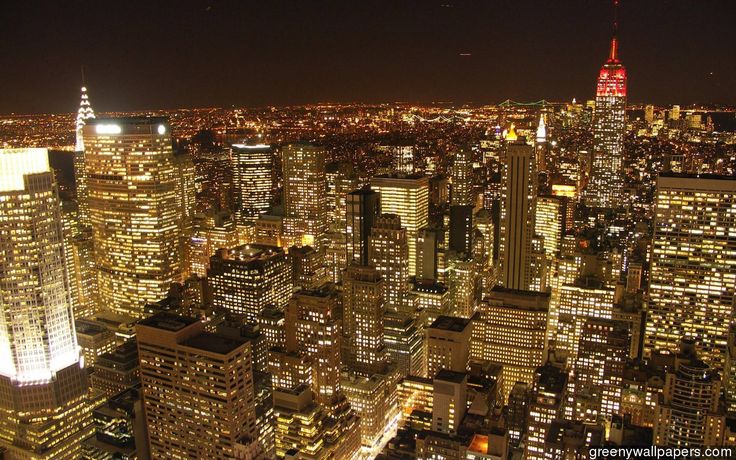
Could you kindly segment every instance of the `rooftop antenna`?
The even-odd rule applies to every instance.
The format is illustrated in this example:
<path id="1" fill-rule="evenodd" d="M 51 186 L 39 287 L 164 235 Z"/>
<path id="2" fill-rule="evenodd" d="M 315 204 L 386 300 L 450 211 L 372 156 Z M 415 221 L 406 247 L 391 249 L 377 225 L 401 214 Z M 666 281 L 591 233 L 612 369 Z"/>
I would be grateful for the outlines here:
<path id="1" fill-rule="evenodd" d="M 618 32 L 618 12 L 619 0 L 613 0 L 613 7 L 614 5 L 613 14 L 613 29 L 612 36 L 610 53 L 609 58 L 609 62 L 618 62 L 617 52 L 618 44 L 617 38 Z"/>

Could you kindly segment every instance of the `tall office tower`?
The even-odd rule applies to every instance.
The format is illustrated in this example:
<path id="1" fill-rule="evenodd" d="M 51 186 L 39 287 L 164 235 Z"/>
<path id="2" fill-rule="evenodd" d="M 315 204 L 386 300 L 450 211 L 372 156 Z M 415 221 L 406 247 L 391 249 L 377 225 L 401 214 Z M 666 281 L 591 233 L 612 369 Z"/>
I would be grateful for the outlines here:
<path id="1" fill-rule="evenodd" d="M 383 280 L 383 295 L 386 311 L 412 313 L 408 311 L 409 273 L 409 253 L 406 229 L 401 226 L 401 219 L 398 215 L 384 214 L 375 219 L 369 241 L 368 259 L 370 264 L 374 266 Z"/>
<path id="2" fill-rule="evenodd" d="M 464 318 L 445 316 L 439 316 L 426 330 L 427 376 L 432 379 L 441 369 L 445 369 L 457 372 L 465 372 L 468 367 L 470 356 L 470 344 L 473 326 L 473 320 Z"/>
<path id="3" fill-rule="evenodd" d="M 273 151 L 269 145 L 259 144 L 255 145 L 233 144 L 231 148 L 231 157 L 233 164 L 233 179 L 235 206 L 235 214 L 238 225 L 253 222 L 262 214 L 268 211 L 271 205 L 273 181 Z"/>
<path id="4" fill-rule="evenodd" d="M 568 366 L 572 366 L 577 359 L 582 331 L 583 324 L 587 318 L 597 318 L 612 319 L 614 314 L 614 290 L 609 288 L 596 276 L 583 276 L 576 279 L 574 283 L 560 285 L 558 301 L 556 306 L 557 324 L 555 333 L 550 335 L 555 336 L 555 348 L 556 352 L 566 356 Z"/>
<path id="5" fill-rule="evenodd" d="M 513 386 L 508 398 L 506 421 L 506 425 L 508 432 L 510 446 L 514 448 L 517 447 L 524 436 L 526 434 L 532 383 L 516 382 Z"/>
<path id="6" fill-rule="evenodd" d="M 368 187 L 352 191 L 346 195 L 346 225 L 345 230 L 347 238 L 346 251 L 346 257 L 348 266 L 354 261 L 361 265 L 368 265 L 369 240 L 375 220 L 380 214 L 380 196 L 377 192 Z"/>
<path id="7" fill-rule="evenodd" d="M 189 251 L 190 273 L 205 277 L 210 266 L 210 258 L 220 249 L 230 249 L 238 246 L 239 240 L 235 221 L 231 213 L 224 211 L 209 211 L 205 214 L 199 214 L 194 217 L 192 237 L 190 239 Z"/>
<path id="8" fill-rule="evenodd" d="M 70 281 L 76 285 L 76 289 L 74 291 L 77 296 L 75 317 L 82 318 L 91 316 L 98 312 L 100 307 L 97 278 L 97 272 L 94 259 L 94 247 L 93 232 L 90 227 L 85 227 L 78 232 L 72 239 L 71 246 L 71 253 L 74 269 L 69 275 L 74 277 Z"/>
<path id="9" fill-rule="evenodd" d="M 85 150 L 85 168 L 88 183 L 90 219 L 94 234 L 94 245 L 101 304 L 111 311 L 136 317 L 142 317 L 144 303 L 156 301 L 166 296 L 170 283 L 180 280 L 183 271 L 181 250 L 182 228 L 181 202 L 177 194 L 179 179 L 172 149 L 172 141 L 167 119 L 158 117 L 133 117 L 112 119 L 93 119 L 83 127 Z"/>
<path id="10" fill-rule="evenodd" d="M 372 179 L 371 184 L 373 189 L 380 193 L 381 209 L 383 213 L 398 215 L 401 219 L 402 225 L 406 228 L 409 251 L 409 275 L 418 274 L 417 255 L 417 238 L 419 231 L 428 225 L 429 219 L 429 183 L 427 177 L 419 175 L 395 175 L 393 176 L 377 176 Z"/>
<path id="11" fill-rule="evenodd" d="M 0 149 L 0 271 L 3 275 L 0 290 L 0 308 L 2 315 L 0 326 L 0 423 L 0 447 L 6 449 L 5 456 L 11 459 L 79 459 L 82 440 L 91 434 L 90 414 L 86 399 L 87 389 L 86 371 L 81 367 L 75 330 L 68 278 L 64 267 L 61 216 L 57 191 L 48 161 L 47 149 Z"/>
<path id="12" fill-rule="evenodd" d="M 473 153 L 470 145 L 466 145 L 459 148 L 455 155 L 452 171 L 452 181 L 451 206 L 473 206 L 475 201 L 473 190 Z"/>
<path id="13" fill-rule="evenodd" d="M 388 355 L 396 365 L 401 376 L 413 375 L 418 376 L 426 375 L 425 364 L 426 360 L 424 346 L 423 326 L 418 318 L 398 313 L 387 312 L 384 318 L 384 340 Z"/>
<path id="14" fill-rule="evenodd" d="M 534 379 L 534 383 L 529 408 L 529 412 L 525 458 L 532 460 L 545 460 L 545 442 L 552 423 L 556 419 L 562 415 L 562 408 L 565 398 L 565 388 L 567 384 L 567 373 L 549 363 L 537 369 Z"/>
<path id="15" fill-rule="evenodd" d="M 327 274 L 324 262 L 324 254 L 310 246 L 306 246 L 298 247 L 294 246 L 289 249 L 287 258 L 291 266 L 293 290 L 310 289 L 315 289 L 327 281 Z"/>
<path id="16" fill-rule="evenodd" d="M 76 187 L 77 201 L 79 208 L 79 223 L 83 226 L 89 226 L 89 214 L 88 193 L 85 166 L 83 129 L 88 120 L 95 118 L 95 114 L 92 108 L 87 93 L 86 85 L 81 87 L 81 98 L 76 120 L 76 143 L 74 157 L 74 170 Z"/>
<path id="17" fill-rule="evenodd" d="M 573 398 L 579 395 L 592 396 L 595 400 L 598 415 L 610 420 L 612 416 L 620 413 L 622 386 L 625 365 L 629 356 L 630 329 L 627 323 L 612 320 L 596 318 L 588 318 L 584 322 L 580 339 L 579 352 L 573 366 L 573 379 L 571 390 Z M 583 417 L 574 417 L 579 420 Z"/>
<path id="18" fill-rule="evenodd" d="M 718 372 L 699 359 L 694 346 L 695 340 L 683 340 L 680 352 L 676 356 L 674 368 L 668 370 L 665 380 L 665 387 L 656 408 L 656 419 L 654 429 L 654 444 L 661 446 L 696 448 L 722 445 L 725 420 L 725 409 L 720 403 L 721 380 Z"/>
<path id="19" fill-rule="evenodd" d="M 729 230 L 736 227 L 736 180 L 720 176 L 664 174 L 658 180 L 656 197 L 649 294 L 650 299 L 646 335 L 645 350 L 649 353 L 656 349 L 676 350 L 681 337 L 692 337 L 697 341 L 699 354 L 702 360 L 719 372 L 724 368 L 729 329 L 732 320 L 736 291 L 736 272 L 731 262 L 736 256 L 736 243 Z"/>
<path id="20" fill-rule="evenodd" d="M 336 316 L 337 302 L 336 292 L 326 285 L 317 290 L 301 291 L 293 295 L 286 308 L 285 322 L 286 332 L 286 349 L 290 352 L 301 352 L 310 357 L 313 363 L 313 371 L 312 386 L 319 402 L 326 405 L 332 404 L 340 395 L 340 371 L 341 367 L 340 352 L 340 327 L 339 320 Z"/>
<path id="21" fill-rule="evenodd" d="M 537 202 L 535 224 L 535 233 L 543 237 L 545 253 L 549 260 L 557 256 L 561 247 L 561 241 L 563 234 L 563 217 L 564 207 L 562 198 L 553 196 L 539 196 Z"/>
<path id="22" fill-rule="evenodd" d="M 457 372 L 446 369 L 441 369 L 433 378 L 434 387 L 432 413 L 432 430 L 438 432 L 452 435 L 457 433 L 459 427 L 467 410 L 467 398 L 468 376 L 467 372 Z"/>
<path id="23" fill-rule="evenodd" d="M 79 312 L 78 298 L 79 300 L 79 288 L 76 282 L 76 269 L 74 262 L 72 247 L 73 237 L 80 232 L 78 206 L 76 202 L 68 200 L 62 200 L 60 204 L 63 245 L 64 265 L 69 277 L 69 284 L 72 303 L 72 307 L 75 312 Z"/>
<path id="24" fill-rule="evenodd" d="M 597 83 L 593 129 L 594 136 L 592 170 L 586 192 L 586 200 L 589 206 L 603 208 L 615 208 L 622 205 L 624 181 L 623 158 L 627 85 L 626 69 L 618 58 L 617 18 L 615 18 L 609 58 L 600 70 Z M 618 0 L 614 1 L 614 8 L 618 8 Z"/>
<path id="25" fill-rule="evenodd" d="M 534 282 L 534 267 L 533 241 L 535 225 L 537 186 L 534 150 L 523 140 L 518 140 L 512 128 L 507 138 L 505 165 L 503 169 L 503 182 L 500 219 L 500 243 L 499 247 L 500 283 L 503 287 L 518 290 L 530 290 Z"/>
<path id="26" fill-rule="evenodd" d="M 541 114 L 536 133 L 535 143 L 536 171 L 547 171 L 547 158 L 549 154 L 549 145 L 547 141 L 547 131 L 543 113 Z"/>
<path id="27" fill-rule="evenodd" d="M 167 314 L 158 314 L 141 321 L 136 327 L 145 413 L 152 458 L 206 458 L 221 459 L 234 458 L 234 445 L 244 437 L 255 439 L 257 434 L 250 342 L 244 339 L 227 337 L 204 331 L 204 323 L 195 319 Z"/>
<path id="28" fill-rule="evenodd" d="M 472 255 L 474 227 L 473 222 L 473 207 L 470 205 L 454 205 L 450 207 L 449 249 L 463 255 L 465 259 L 470 259 Z"/>
<path id="29" fill-rule="evenodd" d="M 189 244 L 191 239 L 196 208 L 196 183 L 195 185 L 196 172 L 192 158 L 187 149 L 181 149 L 174 154 L 174 164 L 177 175 L 177 186 L 175 191 L 179 206 L 180 244 L 181 246 L 183 278 L 187 278 L 190 274 L 189 269 L 191 264 L 190 259 Z"/>
<path id="30" fill-rule="evenodd" d="M 346 338 L 350 360 L 347 364 L 361 374 L 370 375 L 380 371 L 386 361 L 386 351 L 384 345 L 384 325 L 383 316 L 385 312 L 385 307 L 383 293 L 383 280 L 374 266 L 362 266 L 354 263 L 348 266 L 343 278 L 343 334 Z"/>
<path id="31" fill-rule="evenodd" d="M 325 266 L 328 278 L 333 283 L 337 284 L 341 282 L 343 272 L 347 267 L 346 244 L 346 236 L 343 230 L 342 231 L 330 232 L 325 235 L 326 244 L 325 251 Z"/>
<path id="32" fill-rule="evenodd" d="M 298 245 L 314 245 L 317 241 L 327 230 L 326 196 L 327 190 L 325 171 L 325 150 L 319 146 L 303 143 L 287 144 L 283 150 L 282 160 L 283 168 L 283 183 L 285 222 L 285 234 L 287 241 L 287 246 Z"/>
<path id="33" fill-rule="evenodd" d="M 326 165 L 326 175 L 328 187 L 327 196 L 328 204 L 327 208 L 331 216 L 330 230 L 334 232 L 344 232 L 346 225 L 346 198 L 348 193 L 359 188 L 359 180 L 355 172 L 353 163 L 349 162 L 333 162 Z"/>
<path id="34" fill-rule="evenodd" d="M 532 384 L 535 370 L 545 362 L 547 354 L 547 329 L 550 294 L 527 291 L 512 290 L 498 287 L 494 287 L 479 308 L 479 317 L 475 323 L 472 340 L 472 358 L 503 365 L 504 380 L 502 392 L 505 400 L 508 398 L 514 385 L 518 382 Z"/>
<path id="35" fill-rule="evenodd" d="M 244 245 L 227 250 L 221 249 L 211 258 L 208 279 L 211 291 L 213 307 L 244 315 L 250 321 L 255 322 L 265 307 L 272 306 L 282 310 L 288 304 L 292 291 L 292 278 L 290 266 L 282 249 L 274 246 L 256 245 Z"/>
<path id="36" fill-rule="evenodd" d="M 468 259 L 452 251 L 448 251 L 446 258 L 445 276 L 447 284 L 451 307 L 450 313 L 454 316 L 469 318 L 473 315 L 476 310 L 477 303 L 480 298 L 480 290 L 479 279 L 476 272 L 476 267 L 472 260 Z"/>
<path id="37" fill-rule="evenodd" d="M 442 231 L 425 228 L 419 231 L 416 241 L 416 280 L 436 281 L 438 279 L 439 245 L 439 241 Z"/>
<path id="38" fill-rule="evenodd" d="M 396 146 L 392 146 L 394 161 L 394 169 L 397 173 L 404 174 L 412 174 L 414 171 L 414 146 L 410 145 L 400 145 Z"/>

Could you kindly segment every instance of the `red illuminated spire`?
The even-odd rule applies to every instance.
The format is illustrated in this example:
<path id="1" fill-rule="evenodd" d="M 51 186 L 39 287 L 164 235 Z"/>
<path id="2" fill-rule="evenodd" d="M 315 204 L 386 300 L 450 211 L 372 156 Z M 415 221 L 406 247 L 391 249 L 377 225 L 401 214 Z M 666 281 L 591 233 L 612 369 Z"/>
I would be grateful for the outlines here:
<path id="1" fill-rule="evenodd" d="M 613 0 L 614 7 L 613 30 L 610 52 L 608 62 L 611 63 L 618 63 L 618 41 L 617 37 L 618 33 L 618 10 L 619 0 Z"/>

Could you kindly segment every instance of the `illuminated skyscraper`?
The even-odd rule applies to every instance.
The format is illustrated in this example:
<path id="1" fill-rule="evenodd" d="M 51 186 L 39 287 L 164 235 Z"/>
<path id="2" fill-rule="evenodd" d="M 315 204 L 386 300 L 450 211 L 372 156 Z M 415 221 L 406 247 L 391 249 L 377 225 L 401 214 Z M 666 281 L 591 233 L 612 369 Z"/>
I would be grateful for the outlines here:
<path id="1" fill-rule="evenodd" d="M 408 311 L 406 299 L 409 290 L 408 245 L 406 229 L 401 226 L 401 219 L 398 215 L 383 214 L 374 221 L 369 247 L 369 261 L 378 271 L 383 280 L 385 308 L 387 311 L 413 313 Z"/>
<path id="2" fill-rule="evenodd" d="M 552 196 L 539 196 L 537 202 L 536 216 L 535 223 L 535 232 L 543 237 L 545 253 L 550 260 L 558 254 L 560 249 L 563 232 L 563 215 L 564 209 L 563 202 L 563 198 Z"/>
<path id="3" fill-rule="evenodd" d="M 292 294 L 292 279 L 291 268 L 282 249 L 274 246 L 256 245 L 243 245 L 228 250 L 221 249 L 211 258 L 208 279 L 212 294 L 213 307 L 244 315 L 250 321 L 255 322 L 264 309 L 269 306 L 282 310 L 287 304 Z"/>
<path id="4" fill-rule="evenodd" d="M 243 224 L 247 222 L 255 222 L 258 216 L 268 211 L 271 205 L 273 166 L 273 153 L 270 146 L 262 144 L 255 145 L 233 144 L 231 150 L 231 154 L 233 165 L 233 176 L 236 213 L 237 224 Z"/>
<path id="5" fill-rule="evenodd" d="M 586 200 L 589 206 L 604 208 L 615 208 L 622 205 L 624 179 L 623 162 L 627 85 L 627 71 L 618 57 L 617 17 L 614 21 L 614 30 L 608 59 L 599 72 L 596 93 L 593 127 L 594 140 L 592 170 L 586 193 Z M 618 0 L 614 0 L 614 8 L 618 8 Z"/>
<path id="6" fill-rule="evenodd" d="M 286 349 L 290 352 L 298 352 L 306 354 L 313 361 L 313 371 L 312 386 L 318 401 L 328 406 L 340 397 L 340 371 L 341 367 L 340 350 L 340 324 L 336 316 L 337 300 L 336 292 L 326 285 L 317 290 L 304 290 L 297 293 L 292 297 L 286 309 L 285 321 L 286 335 Z"/>
<path id="7" fill-rule="evenodd" d="M 158 117 L 133 117 L 112 119 L 94 119 L 84 127 L 85 167 L 88 183 L 90 218 L 94 234 L 94 245 L 101 302 L 108 310 L 141 318 L 145 303 L 156 301 L 166 296 L 170 283 L 181 279 L 183 268 L 182 239 L 185 221 L 182 211 L 182 201 L 176 192 L 181 191 L 180 180 L 172 149 L 172 140 L 167 119 Z"/>
<path id="8" fill-rule="evenodd" d="M 384 318 L 384 340 L 388 354 L 392 361 L 396 363 L 399 373 L 403 376 L 410 375 L 421 376 L 426 374 L 425 366 L 426 362 L 424 343 L 423 327 L 418 318 L 398 313 L 388 312 Z"/>
<path id="9" fill-rule="evenodd" d="M 380 194 L 368 188 L 364 188 L 350 192 L 346 196 L 346 226 L 345 230 L 347 238 L 346 253 L 347 264 L 349 265 L 354 261 L 361 265 L 368 264 L 369 240 L 375 220 L 380 214 Z"/>
<path id="10" fill-rule="evenodd" d="M 525 458 L 532 460 L 545 460 L 545 441 L 553 421 L 562 416 L 562 410 L 565 398 L 565 390 L 567 383 L 567 373 L 549 363 L 544 366 L 538 368 L 535 374 L 532 394 L 529 409 Z"/>
<path id="11" fill-rule="evenodd" d="M 696 341 L 700 358 L 719 372 L 724 369 L 730 325 L 733 319 L 733 311 L 736 293 L 736 271 L 732 262 L 736 257 L 736 240 L 733 233 L 736 226 L 736 179 L 721 176 L 662 174 L 657 184 L 649 293 L 650 300 L 646 332 L 645 349 L 648 354 L 657 349 L 676 351 L 681 337 L 690 337 Z"/>
<path id="12" fill-rule="evenodd" d="M 459 148 L 456 152 L 452 170 L 452 183 L 451 204 L 454 206 L 474 205 L 473 182 L 473 166 L 472 149 L 467 145 Z"/>
<path id="13" fill-rule="evenodd" d="M 224 459 L 235 458 L 234 449 L 236 443 L 244 438 L 255 440 L 257 435 L 251 349 L 250 343 L 245 339 L 227 337 L 204 331 L 204 324 L 196 319 L 160 313 L 142 321 L 136 326 L 141 373 L 142 387 L 151 458 L 199 458 Z"/>
<path id="14" fill-rule="evenodd" d="M 236 225 L 232 215 L 226 211 L 216 212 L 211 211 L 206 214 L 199 214 L 194 217 L 193 230 L 189 246 L 189 252 L 190 272 L 205 277 L 210 266 L 210 259 L 220 248 L 229 249 L 238 246 L 238 237 Z"/>
<path id="15" fill-rule="evenodd" d="M 596 318 L 587 318 L 582 325 L 578 355 L 573 365 L 573 380 L 569 390 L 573 393 L 573 399 L 579 395 L 591 396 L 595 401 L 595 405 L 598 415 L 610 420 L 612 416 L 620 413 L 622 385 L 625 364 L 629 355 L 629 328 L 627 323 L 612 320 Z M 583 419 L 580 415 L 575 419 Z"/>
<path id="16" fill-rule="evenodd" d="M 547 328 L 549 304 L 549 294 L 526 291 L 517 291 L 496 287 L 480 305 L 479 316 L 474 328 L 471 348 L 473 359 L 487 361 L 502 365 L 504 377 L 503 395 L 506 400 L 517 382 L 524 382 L 531 385 L 537 368 L 545 362 L 547 354 Z"/>
<path id="17" fill-rule="evenodd" d="M 587 318 L 597 318 L 612 319 L 614 310 L 614 290 L 607 287 L 596 277 L 589 276 L 578 278 L 574 283 L 562 285 L 559 290 L 559 301 L 557 305 L 557 321 L 556 332 L 550 335 L 555 338 L 555 348 L 559 353 L 564 353 L 568 360 L 568 365 L 572 366 L 577 359 L 583 325 Z"/>
<path id="18" fill-rule="evenodd" d="M 82 318 L 90 316 L 98 312 L 99 307 L 100 309 L 97 275 L 94 257 L 94 246 L 93 233 L 91 227 L 87 227 L 80 230 L 78 234 L 73 237 L 71 243 L 71 256 L 73 263 L 73 269 L 69 274 L 72 279 L 69 281 L 77 286 L 74 292 L 77 296 L 75 317 Z"/>
<path id="19" fill-rule="evenodd" d="M 535 144 L 536 167 L 538 171 L 547 171 L 547 157 L 549 154 L 549 146 L 547 140 L 547 131 L 543 113 L 541 114 L 536 133 Z"/>
<path id="20" fill-rule="evenodd" d="M 407 237 L 409 249 L 409 272 L 411 276 L 417 273 L 417 237 L 420 230 L 428 225 L 429 217 L 429 183 L 427 177 L 419 175 L 397 175 L 393 176 L 378 176 L 373 178 L 371 182 L 372 188 L 380 193 L 381 209 L 383 213 L 398 215 L 401 219 L 402 224 L 407 230 Z"/>
<path id="21" fill-rule="evenodd" d="M 353 263 L 348 266 L 343 278 L 343 333 L 349 341 L 347 345 L 349 354 L 351 358 L 349 364 L 354 370 L 367 376 L 380 371 L 386 359 L 386 351 L 384 345 L 384 327 L 383 316 L 385 312 L 383 281 L 375 267 L 371 266 L 363 266 Z"/>
<path id="22" fill-rule="evenodd" d="M 84 149 L 83 129 L 88 120 L 96 118 L 87 94 L 87 89 L 84 85 L 81 89 L 81 98 L 76 120 L 76 142 L 74 158 L 74 168 L 77 198 L 77 202 L 79 206 L 79 221 L 81 225 L 85 226 L 89 225 L 89 218 L 88 195 L 86 173 L 84 163 Z"/>
<path id="23" fill-rule="evenodd" d="M 58 195 L 49 163 L 47 149 L 0 149 L 0 271 L 2 275 L 0 290 L 0 393 L 0 446 L 7 450 L 4 457 L 14 459 L 76 459 L 80 457 L 81 441 L 91 434 L 90 414 L 86 399 L 87 389 L 87 375 L 80 363 L 80 351 L 76 338 L 69 283 L 64 266 L 61 215 Z"/>
<path id="24" fill-rule="evenodd" d="M 297 143 L 284 146 L 282 160 L 283 166 L 285 225 L 285 233 L 288 240 L 287 246 L 298 245 L 314 245 L 318 238 L 327 232 L 327 185 L 325 173 L 325 152 L 323 148 L 311 144 Z"/>
<path id="25" fill-rule="evenodd" d="M 537 182 L 533 148 L 522 139 L 518 139 L 512 126 L 507 138 L 505 163 L 503 169 L 500 229 L 499 261 L 500 265 L 500 284 L 505 288 L 520 290 L 530 290 L 535 283 L 535 279 L 538 275 L 534 269 L 537 263 L 533 243 L 537 196 Z"/>
<path id="26" fill-rule="evenodd" d="M 693 340 L 684 340 L 675 360 L 675 366 L 667 372 L 665 379 L 665 387 L 656 407 L 656 420 L 654 428 L 654 444 L 661 446 L 696 448 L 697 447 L 722 446 L 725 421 L 725 411 L 720 399 L 721 383 L 719 373 L 698 358 Z"/>

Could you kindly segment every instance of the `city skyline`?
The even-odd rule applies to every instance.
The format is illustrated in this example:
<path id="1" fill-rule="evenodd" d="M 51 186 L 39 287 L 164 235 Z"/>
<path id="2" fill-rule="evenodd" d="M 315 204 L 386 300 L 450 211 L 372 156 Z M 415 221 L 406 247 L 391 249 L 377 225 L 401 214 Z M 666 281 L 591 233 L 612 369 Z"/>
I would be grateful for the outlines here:
<path id="1" fill-rule="evenodd" d="M 586 2 L 592 7 L 560 19 L 576 0 L 530 9 L 531 2 L 466 3 L 419 3 L 408 17 L 382 15 L 402 12 L 406 5 L 298 3 L 257 6 L 221 2 L 111 6 L 108 10 L 82 9 L 69 34 L 100 38 L 77 49 L 79 57 L 103 49 L 142 78 L 137 96 L 103 78 L 82 79 L 76 112 L 0 116 L 0 358 L 0 458 L 11 460 L 207 459 L 220 460 L 553 460 L 612 457 L 735 458 L 736 438 L 736 106 L 718 92 L 719 106 L 632 102 L 647 65 L 635 56 L 648 46 L 637 31 L 651 4 L 620 10 L 620 0 Z M 482 37 L 483 11 L 504 12 L 494 33 L 514 45 L 522 28 L 528 41 L 549 33 L 552 42 L 534 42 L 546 58 L 509 44 L 492 59 L 503 71 L 488 78 L 485 87 L 514 96 L 499 78 L 535 91 L 534 65 L 554 62 L 540 100 L 477 104 L 356 103 L 190 109 L 106 110 L 109 94 L 127 104 L 158 104 L 171 97 L 185 105 L 199 97 L 239 99 L 246 89 L 263 98 L 321 97 L 320 83 L 332 94 L 418 94 L 425 90 L 448 91 L 441 80 L 420 79 L 412 90 L 401 85 L 423 63 L 407 55 L 391 89 L 373 73 L 378 51 L 397 56 L 406 50 L 400 38 L 419 22 L 463 24 L 413 37 L 435 64 L 451 49 L 462 62 L 484 56 L 453 37 Z M 286 46 L 294 71 L 283 76 L 266 59 L 259 68 L 275 87 L 291 88 L 276 96 L 245 77 L 234 90 L 227 81 L 241 73 L 243 42 L 260 33 L 269 56 Z M 559 72 L 573 73 L 565 83 L 596 82 L 589 96 L 548 101 L 562 91 Z M 474 92 L 470 61 L 447 78 L 470 94 Z M 607 17 L 607 40 L 599 47 L 595 33 L 569 23 L 597 24 Z M 703 68 L 684 70 L 696 93 L 716 80 L 701 77 Z M 567 46 L 564 31 L 585 37 L 566 53 L 575 66 L 551 52 Z M 668 74 L 655 82 L 664 93 L 676 88 L 678 75 Z M 666 24 L 681 8 L 674 1 L 656 16 Z M 588 70 L 584 51 L 596 47 L 598 74 Z M 670 31 L 666 38 L 688 60 L 680 35 Z M 7 94 L 13 97 L 44 79 L 37 75 Z M 43 87 L 56 92 L 66 78 L 59 72 Z M 183 23 L 209 25 L 181 38 Z M 378 23 L 395 34 L 369 38 Z M 208 71 L 207 84 L 197 83 L 197 66 Z M 55 28 L 40 28 L 34 47 Z M 518 58 L 525 59 L 530 72 L 518 73 Z M 448 68 L 439 65 L 422 76 L 439 75 Z M 228 50 L 229 73 L 218 68 Z M 270 11 L 276 20 L 253 25 Z M 361 24 L 350 24 L 357 13 L 366 13 Z M 168 82 L 157 96 L 147 90 Z M 63 99 L 42 101 L 50 109 Z M 360 36 L 371 46 L 354 47 Z"/>
<path id="2" fill-rule="evenodd" d="M 497 103 L 508 98 L 522 101 L 592 99 L 595 88 L 589 79 L 599 66 L 610 36 L 612 8 L 609 1 L 569 1 L 563 2 L 430 2 L 419 5 L 410 2 L 339 5 L 324 3 L 222 4 L 202 2 L 137 4 L 131 2 L 110 6 L 87 5 L 82 9 L 9 5 L 7 15 L 28 18 L 7 24 L 0 38 L 14 44 L 0 59 L 7 71 L 0 78 L 4 87 L 15 88 L 0 104 L 0 113 L 60 113 L 73 110 L 76 105 L 70 91 L 81 83 L 80 66 L 84 66 L 98 112 L 187 107 L 290 105 L 324 102 L 338 103 L 404 101 L 410 102 Z M 664 9 L 659 1 L 623 1 L 620 7 L 623 24 L 620 56 L 630 69 L 629 101 L 661 104 L 736 103 L 736 97 L 729 89 L 729 76 L 736 71 L 736 60 L 728 47 L 736 38 L 728 20 L 736 14 L 734 2 L 712 2 L 700 9 L 690 1 L 669 2 Z M 118 21 L 127 21 L 125 28 L 108 27 Z"/>

